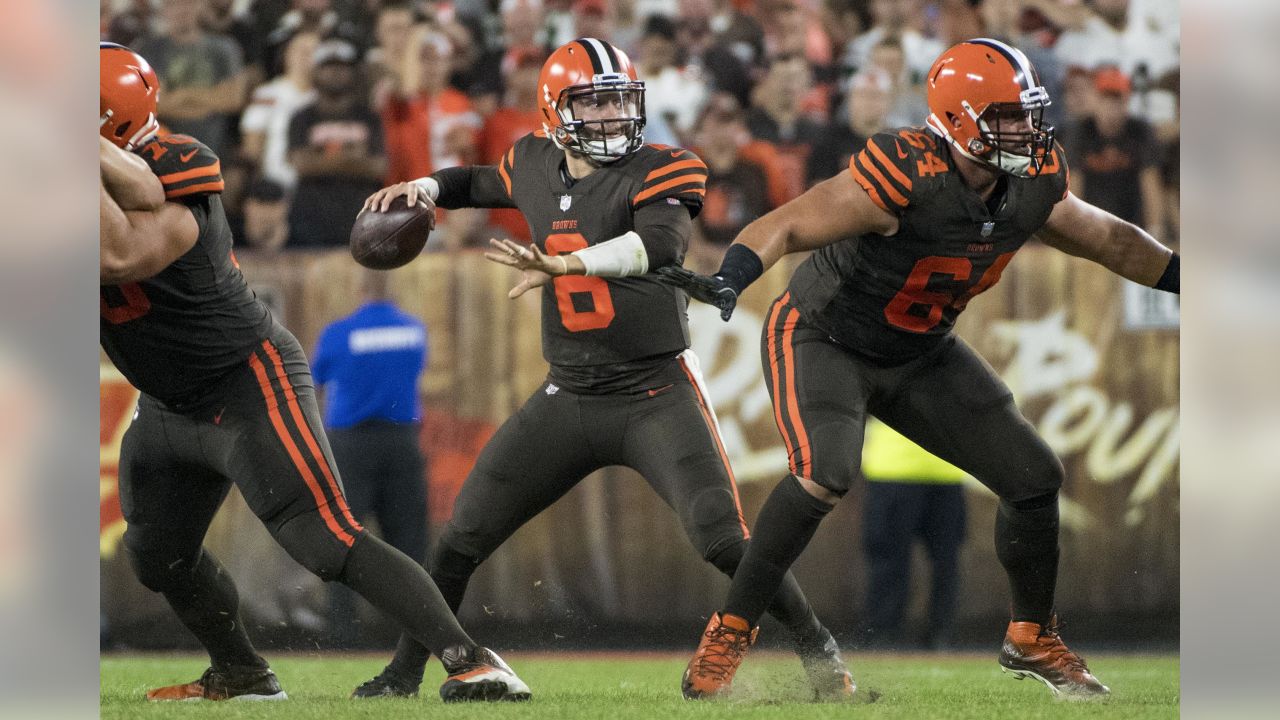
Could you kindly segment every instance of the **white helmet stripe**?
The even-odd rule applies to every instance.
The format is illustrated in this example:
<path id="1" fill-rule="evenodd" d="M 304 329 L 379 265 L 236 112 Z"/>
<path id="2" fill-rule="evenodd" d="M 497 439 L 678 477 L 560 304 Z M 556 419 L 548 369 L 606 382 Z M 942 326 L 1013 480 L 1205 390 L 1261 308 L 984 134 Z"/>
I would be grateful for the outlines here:
<path id="1" fill-rule="evenodd" d="M 594 38 L 584 38 L 580 41 L 588 45 L 594 52 L 599 59 L 604 74 L 611 74 L 619 72 L 611 60 L 610 55 L 600 41 Z"/>
<path id="2" fill-rule="evenodd" d="M 998 40 L 987 38 L 976 38 L 969 42 L 990 46 L 1002 53 L 1021 74 L 1023 79 L 1022 84 L 1023 90 L 1029 90 L 1036 87 L 1036 77 L 1029 60 L 1022 51 Z"/>

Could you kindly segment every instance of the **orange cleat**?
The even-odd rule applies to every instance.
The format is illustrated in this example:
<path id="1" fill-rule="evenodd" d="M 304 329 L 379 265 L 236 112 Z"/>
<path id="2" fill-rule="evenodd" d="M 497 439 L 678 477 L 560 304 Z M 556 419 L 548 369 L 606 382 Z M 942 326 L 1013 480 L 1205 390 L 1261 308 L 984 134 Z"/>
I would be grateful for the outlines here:
<path id="1" fill-rule="evenodd" d="M 208 668 L 198 680 L 189 683 L 159 688 L 148 691 L 145 698 L 150 701 L 241 700 L 246 701 L 271 701 L 288 699 L 273 672 L 266 668 L 219 670 Z"/>
<path id="2" fill-rule="evenodd" d="M 998 661 L 1003 671 L 1013 673 L 1019 680 L 1030 676 L 1043 682 L 1055 696 L 1067 699 L 1087 699 L 1105 697 L 1111 691 L 1093 676 L 1082 658 L 1070 650 L 1061 639 L 1056 615 L 1045 625 L 1029 622 L 1010 622 Z"/>
<path id="3" fill-rule="evenodd" d="M 755 642 L 759 629 L 750 627 L 745 619 L 729 614 L 714 613 L 705 630 L 698 648 L 686 669 L 682 681 L 682 693 L 686 699 L 699 699 L 718 695 L 728 690 L 748 648 Z"/>

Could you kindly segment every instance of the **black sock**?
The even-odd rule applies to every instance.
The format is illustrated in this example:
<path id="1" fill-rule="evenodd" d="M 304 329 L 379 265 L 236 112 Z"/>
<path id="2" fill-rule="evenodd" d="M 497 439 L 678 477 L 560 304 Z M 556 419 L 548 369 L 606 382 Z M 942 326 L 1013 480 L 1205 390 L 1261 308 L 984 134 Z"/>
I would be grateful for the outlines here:
<path id="1" fill-rule="evenodd" d="M 797 646 L 801 648 L 808 648 L 825 641 L 827 633 L 813 611 L 806 597 L 792 573 L 788 570 L 783 577 L 779 588 L 766 611 L 791 632 Z M 726 547 L 710 559 L 711 563 L 731 578 L 735 576 L 750 541 L 742 540 Z"/>
<path id="2" fill-rule="evenodd" d="M 832 506 L 810 495 L 791 474 L 778 484 L 766 501 L 757 519 L 752 539 L 738 568 L 724 608 L 725 612 L 742 617 L 754 627 L 779 592 L 790 567 L 808 544 L 820 523 Z"/>
<path id="3" fill-rule="evenodd" d="M 200 557 L 191 569 L 188 581 L 181 583 L 181 587 L 163 591 L 164 596 L 179 618 L 208 651 L 214 668 L 224 670 L 234 667 L 253 668 L 265 668 L 269 665 L 255 650 L 247 635 L 239 610 L 238 592 L 230 576 L 212 555 L 202 549 Z"/>
<path id="4" fill-rule="evenodd" d="M 366 531 L 357 538 L 337 579 L 401 625 L 402 629 L 437 655 L 445 648 L 456 645 L 472 648 L 476 645 L 460 626 L 432 579 L 422 566 Z"/>
<path id="5" fill-rule="evenodd" d="M 1057 493 L 1014 503 L 1000 501 L 995 526 L 996 553 L 1009 578 L 1014 621 L 1027 621 L 1043 624 L 1047 622 L 1053 610 L 1059 555 L 1058 537 L 1059 519 Z"/>
<path id="6" fill-rule="evenodd" d="M 480 562 L 453 550 L 447 544 L 441 543 L 433 555 L 431 576 L 452 612 L 456 615 L 463 599 L 471 576 Z M 391 669 L 399 676 L 408 680 L 420 682 L 431 653 L 427 648 L 403 632 L 398 641 L 395 654 L 390 664 Z"/>

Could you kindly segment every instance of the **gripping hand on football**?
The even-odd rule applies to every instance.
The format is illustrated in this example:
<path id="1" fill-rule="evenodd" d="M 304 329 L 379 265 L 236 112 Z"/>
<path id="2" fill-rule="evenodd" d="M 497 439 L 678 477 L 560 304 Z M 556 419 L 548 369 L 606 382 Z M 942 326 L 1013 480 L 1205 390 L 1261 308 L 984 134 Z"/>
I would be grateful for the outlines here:
<path id="1" fill-rule="evenodd" d="M 738 296 L 736 291 L 719 275 L 708 276 L 700 274 L 676 265 L 666 265 L 654 271 L 662 282 L 684 290 L 694 299 L 719 308 L 722 320 L 728 322 L 735 308 Z"/>

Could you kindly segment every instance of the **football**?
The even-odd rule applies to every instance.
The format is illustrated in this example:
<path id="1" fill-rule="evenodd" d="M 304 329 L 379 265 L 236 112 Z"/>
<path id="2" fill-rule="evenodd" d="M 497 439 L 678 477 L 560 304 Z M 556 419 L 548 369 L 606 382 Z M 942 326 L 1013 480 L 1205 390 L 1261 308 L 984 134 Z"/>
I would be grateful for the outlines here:
<path id="1" fill-rule="evenodd" d="M 419 204 L 408 208 L 405 196 L 396 197 L 386 212 L 363 211 L 357 216 L 350 235 L 350 251 L 353 258 L 361 265 L 372 269 L 385 270 L 397 268 L 407 264 L 422 252 L 435 223 L 435 207 L 425 195 L 419 195 Z"/>

